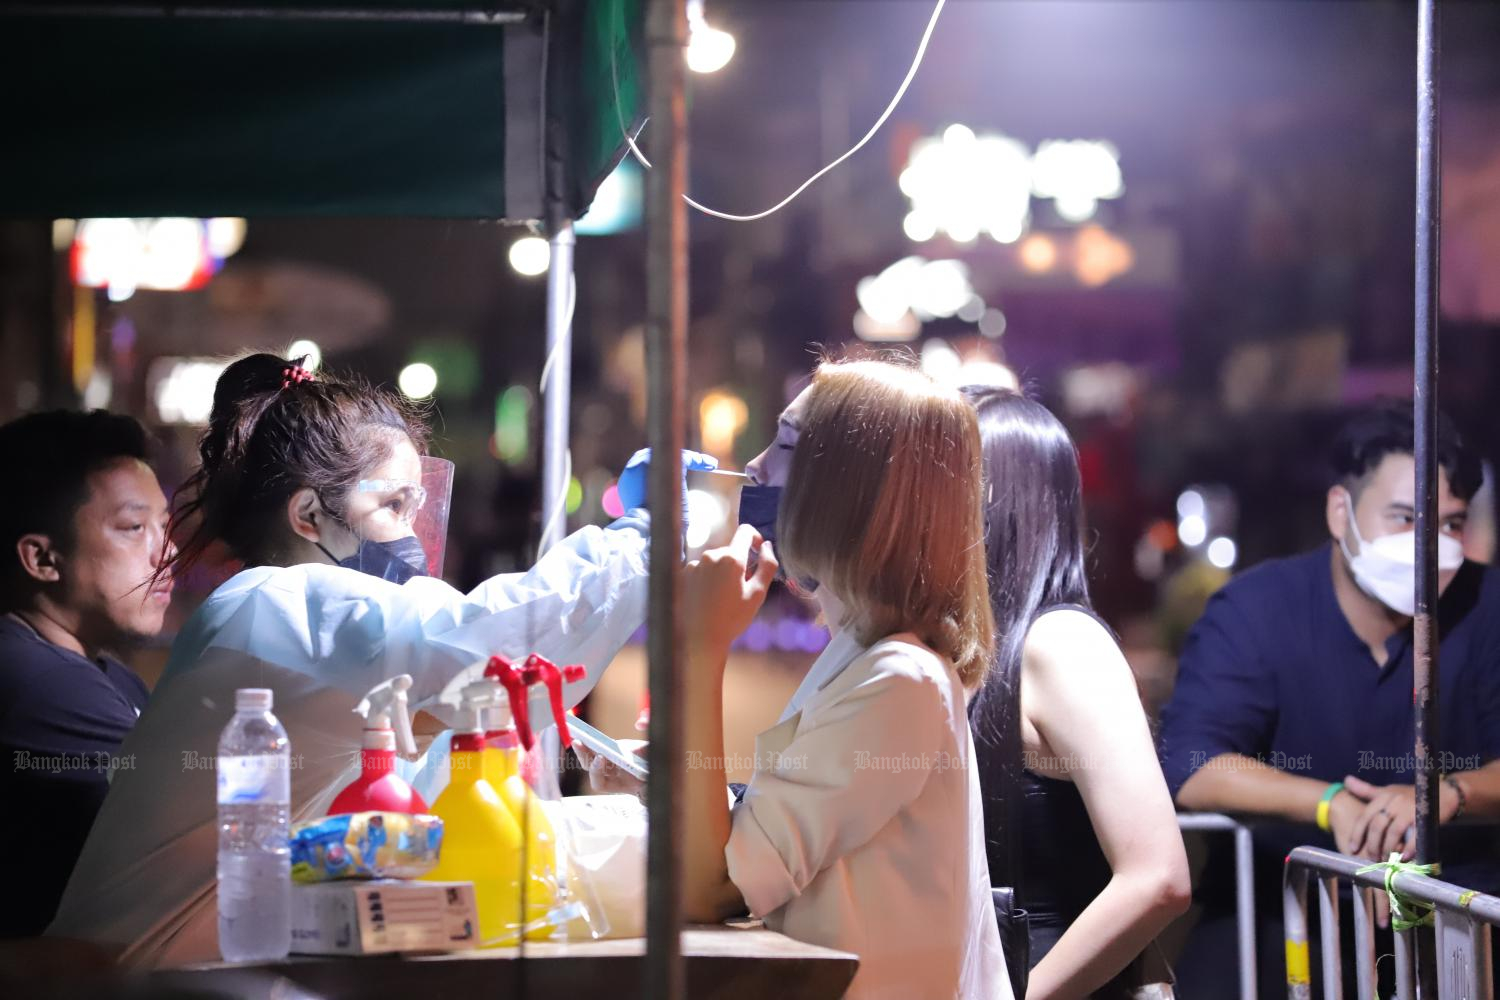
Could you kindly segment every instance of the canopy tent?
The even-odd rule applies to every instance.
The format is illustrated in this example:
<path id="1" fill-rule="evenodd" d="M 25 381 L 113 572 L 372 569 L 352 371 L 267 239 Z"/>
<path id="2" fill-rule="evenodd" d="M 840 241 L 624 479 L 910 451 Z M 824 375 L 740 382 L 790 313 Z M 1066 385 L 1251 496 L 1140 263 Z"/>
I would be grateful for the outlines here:
<path id="1" fill-rule="evenodd" d="M 544 546 L 563 535 L 562 501 L 566 488 L 572 226 L 624 152 L 622 127 L 639 125 L 645 36 L 643 0 L 516 0 L 498 4 L 455 0 L 259 0 L 152 6 L 120 0 L 63 3 L 0 3 L 0 87 L 13 143 L 0 164 L 0 217 L 171 216 L 417 216 L 540 222 L 553 244 L 553 268 L 548 283 L 548 357 L 543 465 Z"/>
<path id="2" fill-rule="evenodd" d="M 0 215 L 15 217 L 388 215 L 547 221 L 578 218 L 622 152 L 621 122 L 637 122 L 644 34 L 642 0 L 515 0 L 501 5 L 429 0 L 318 0 L 316 8 L 286 0 L 150 8 L 118 0 L 86 4 L 0 4 L 0 85 L 11 142 L 0 166 Z"/>

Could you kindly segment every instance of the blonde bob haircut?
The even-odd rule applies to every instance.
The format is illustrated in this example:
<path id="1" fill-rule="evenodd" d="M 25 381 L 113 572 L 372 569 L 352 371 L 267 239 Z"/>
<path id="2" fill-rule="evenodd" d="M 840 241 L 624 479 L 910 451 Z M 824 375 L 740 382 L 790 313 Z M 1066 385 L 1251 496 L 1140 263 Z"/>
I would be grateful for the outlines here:
<path id="1" fill-rule="evenodd" d="M 987 585 L 981 499 L 981 446 L 975 411 L 960 395 L 910 366 L 882 361 L 859 360 L 821 363 L 813 377 L 778 517 L 779 552 L 792 578 L 810 578 L 829 588 L 846 608 L 842 627 L 852 629 L 860 642 L 871 643 L 892 634 L 909 631 L 952 662 L 967 689 L 981 685 L 994 653 L 994 625 Z"/>

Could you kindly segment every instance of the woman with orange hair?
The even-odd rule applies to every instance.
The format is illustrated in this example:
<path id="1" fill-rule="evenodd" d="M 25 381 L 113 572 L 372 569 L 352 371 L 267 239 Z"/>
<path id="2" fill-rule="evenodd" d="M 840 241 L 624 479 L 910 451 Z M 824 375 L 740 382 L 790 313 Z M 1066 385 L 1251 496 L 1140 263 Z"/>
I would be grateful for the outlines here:
<path id="1" fill-rule="evenodd" d="M 785 485 L 775 532 L 789 575 L 814 595 L 832 635 L 776 724 L 756 738 L 756 770 L 738 803 L 727 803 L 723 764 L 722 680 L 730 644 L 758 610 L 778 566 L 778 555 L 757 530 L 743 525 L 730 546 L 707 554 L 687 571 L 689 654 L 685 680 L 686 748 L 690 761 L 683 809 L 693 819 L 685 843 L 684 891 L 688 918 L 712 922 L 746 909 L 792 938 L 857 953 L 861 963 L 848 997 L 1010 997 L 990 895 L 980 794 L 965 706 L 967 694 L 981 684 L 993 653 L 993 624 L 986 583 L 982 531 L 979 436 L 974 411 L 961 396 L 908 366 L 864 361 L 820 365 L 809 388 L 784 412 L 777 440 L 747 471 L 758 485 Z"/>

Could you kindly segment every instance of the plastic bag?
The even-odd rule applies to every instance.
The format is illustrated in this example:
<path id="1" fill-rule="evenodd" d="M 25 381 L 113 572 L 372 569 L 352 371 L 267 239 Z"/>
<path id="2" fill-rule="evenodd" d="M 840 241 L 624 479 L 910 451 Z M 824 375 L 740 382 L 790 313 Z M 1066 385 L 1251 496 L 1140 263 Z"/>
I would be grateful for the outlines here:
<path id="1" fill-rule="evenodd" d="M 645 806 L 632 794 L 572 796 L 544 804 L 555 825 L 569 830 L 566 847 L 569 884 L 583 885 L 602 915 L 603 933 L 584 933 L 584 928 L 569 923 L 568 936 L 575 940 L 591 937 L 639 937 L 645 934 L 647 849 L 647 818 Z"/>
<path id="2" fill-rule="evenodd" d="M 556 855 L 551 859 L 556 878 L 556 904 L 547 914 L 545 921 L 549 940 L 583 940 L 640 935 L 643 922 L 629 924 L 624 933 L 617 929 L 612 908 L 599 893 L 600 883 L 593 866 L 587 863 L 591 852 L 597 850 L 595 825 L 581 821 L 576 797 L 562 798 L 558 781 L 562 759 L 560 734 L 554 725 L 542 731 L 532 749 L 524 754 L 520 769 L 533 793 L 533 800 L 539 808 L 534 817 L 523 818 L 523 843 L 531 843 L 524 827 L 538 819 L 550 828 Z M 538 940 L 532 926 L 526 932 L 527 940 Z M 636 888 L 643 893 L 644 878 Z"/>

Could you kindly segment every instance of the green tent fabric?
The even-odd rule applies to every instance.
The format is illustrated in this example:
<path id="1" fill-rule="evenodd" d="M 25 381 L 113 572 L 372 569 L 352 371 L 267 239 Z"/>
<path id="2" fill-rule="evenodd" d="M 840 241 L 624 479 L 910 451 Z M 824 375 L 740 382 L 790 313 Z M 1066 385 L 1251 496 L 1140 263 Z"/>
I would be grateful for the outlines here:
<path id="1" fill-rule="evenodd" d="M 502 5 L 414 0 L 300 4 L 286 0 L 253 0 L 259 16 L 183 15 L 148 16 L 96 2 L 76 16 L 11 8 L 0 2 L 0 92 L 9 142 L 0 163 L 0 215 L 12 217 L 390 215 L 428 217 L 553 220 L 578 217 L 621 152 L 620 121 L 636 124 L 642 69 L 642 0 L 540 0 Z"/>

